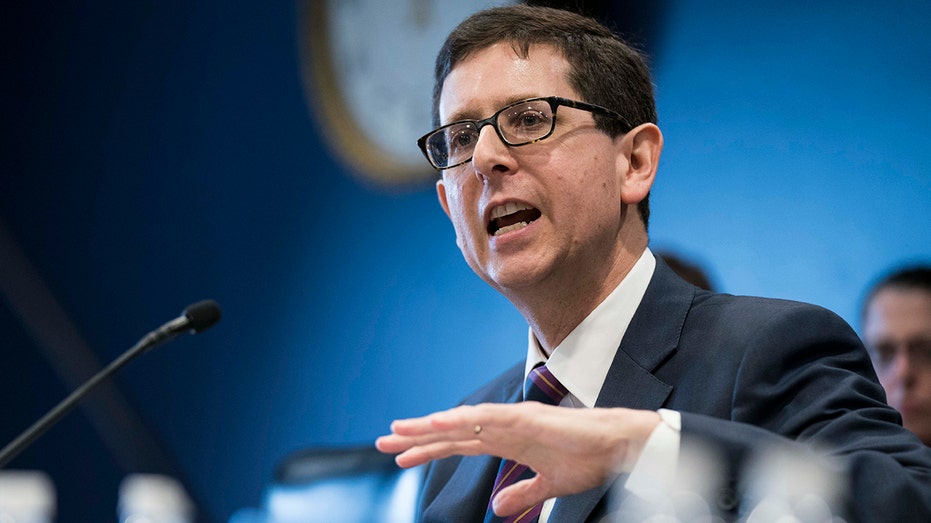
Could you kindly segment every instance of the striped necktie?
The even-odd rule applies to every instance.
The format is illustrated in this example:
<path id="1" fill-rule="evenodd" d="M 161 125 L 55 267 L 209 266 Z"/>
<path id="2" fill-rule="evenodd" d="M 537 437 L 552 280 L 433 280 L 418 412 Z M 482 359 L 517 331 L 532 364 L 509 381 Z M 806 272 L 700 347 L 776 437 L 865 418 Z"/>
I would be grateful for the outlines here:
<path id="1" fill-rule="evenodd" d="M 552 374 L 545 366 L 541 364 L 530 372 L 524 386 L 524 395 L 525 401 L 536 401 L 552 405 L 558 405 L 566 395 L 568 391 Z M 512 460 L 503 459 L 497 475 L 491 497 L 492 499 L 502 489 L 521 480 L 533 477 L 535 473 L 528 467 Z M 490 500 L 483 523 L 528 523 L 536 521 L 542 510 L 542 502 L 520 513 L 503 518 L 495 515 Z"/>

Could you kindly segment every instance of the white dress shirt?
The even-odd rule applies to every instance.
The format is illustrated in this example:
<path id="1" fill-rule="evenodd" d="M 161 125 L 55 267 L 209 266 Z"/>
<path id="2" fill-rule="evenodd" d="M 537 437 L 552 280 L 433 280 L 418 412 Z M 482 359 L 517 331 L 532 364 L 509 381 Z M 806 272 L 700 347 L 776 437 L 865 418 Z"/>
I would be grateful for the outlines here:
<path id="1" fill-rule="evenodd" d="M 631 270 L 614 290 L 555 348 L 548 359 L 543 352 L 531 328 L 529 336 L 525 378 L 536 365 L 545 362 L 549 371 L 570 391 L 560 405 L 577 408 L 590 408 L 594 407 L 620 343 L 641 301 L 654 272 L 656 261 L 651 251 L 647 248 Z M 656 488 L 656 481 L 672 477 L 678 457 L 680 421 L 678 412 L 660 409 L 662 421 L 650 436 L 624 487 L 635 494 Z M 555 499 L 549 499 L 544 503 L 539 522 L 544 523 L 548 521 Z"/>

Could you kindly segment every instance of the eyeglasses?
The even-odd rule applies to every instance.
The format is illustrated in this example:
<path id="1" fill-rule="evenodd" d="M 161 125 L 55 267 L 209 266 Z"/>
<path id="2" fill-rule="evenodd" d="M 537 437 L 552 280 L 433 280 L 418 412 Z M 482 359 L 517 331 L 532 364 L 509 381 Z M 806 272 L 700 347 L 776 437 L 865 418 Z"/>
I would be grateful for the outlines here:
<path id="1" fill-rule="evenodd" d="M 892 366 L 897 355 L 904 354 L 908 357 L 909 364 L 924 369 L 931 369 L 931 339 L 913 339 L 899 344 L 892 342 L 882 342 L 873 347 L 868 347 L 871 358 L 877 371 L 881 373 L 886 371 Z"/>
<path id="2" fill-rule="evenodd" d="M 632 127 L 623 116 L 616 112 L 600 106 L 553 96 L 524 100 L 506 106 L 488 118 L 481 120 L 463 120 L 448 124 L 432 131 L 418 139 L 418 145 L 430 164 L 437 170 L 443 170 L 461 165 L 471 160 L 482 128 L 486 125 L 492 125 L 501 141 L 510 146 L 515 147 L 538 142 L 550 136 L 555 128 L 557 107 L 564 106 L 582 110 L 621 121 L 626 127 L 625 132 L 629 131 Z"/>

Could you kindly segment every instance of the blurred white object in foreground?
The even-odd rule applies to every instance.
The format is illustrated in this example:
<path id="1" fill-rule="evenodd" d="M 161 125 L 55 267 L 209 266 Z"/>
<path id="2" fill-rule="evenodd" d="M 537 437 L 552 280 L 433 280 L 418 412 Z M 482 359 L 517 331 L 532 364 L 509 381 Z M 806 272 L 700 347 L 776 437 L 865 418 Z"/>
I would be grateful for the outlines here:
<path id="1" fill-rule="evenodd" d="M 194 509 L 193 504 L 184 489 L 178 481 L 167 476 L 151 474 L 134 474 L 126 477 L 120 485 L 118 505 L 117 509 L 120 523 L 191 523 L 194 519 Z"/>
<path id="2" fill-rule="evenodd" d="M 57 503 L 55 487 L 46 473 L 37 471 L 13 470 L 11 471 L 0 471 L 0 523 L 49 523 L 55 520 Z"/>

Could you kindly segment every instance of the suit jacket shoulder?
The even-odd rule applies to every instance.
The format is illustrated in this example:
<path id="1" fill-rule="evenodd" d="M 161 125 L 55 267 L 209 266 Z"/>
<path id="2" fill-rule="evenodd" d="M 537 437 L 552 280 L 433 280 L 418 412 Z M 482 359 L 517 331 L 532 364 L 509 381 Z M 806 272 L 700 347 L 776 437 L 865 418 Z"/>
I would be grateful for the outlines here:
<path id="1" fill-rule="evenodd" d="M 931 451 L 902 427 L 898 413 L 888 406 L 868 356 L 855 332 L 837 315 L 821 307 L 793 301 L 709 293 L 682 282 L 659 260 L 655 275 L 623 341 L 598 404 L 605 406 L 665 407 L 682 412 L 682 445 L 714 448 L 723 476 L 719 509 L 733 517 L 756 501 L 741 498 L 750 479 L 746 474 L 753 459 L 777 449 L 812 458 L 809 462 L 826 461 L 825 469 L 852 471 L 844 478 L 846 516 L 855 521 L 931 521 Z M 632 377 L 639 381 L 635 391 L 623 383 Z"/>

